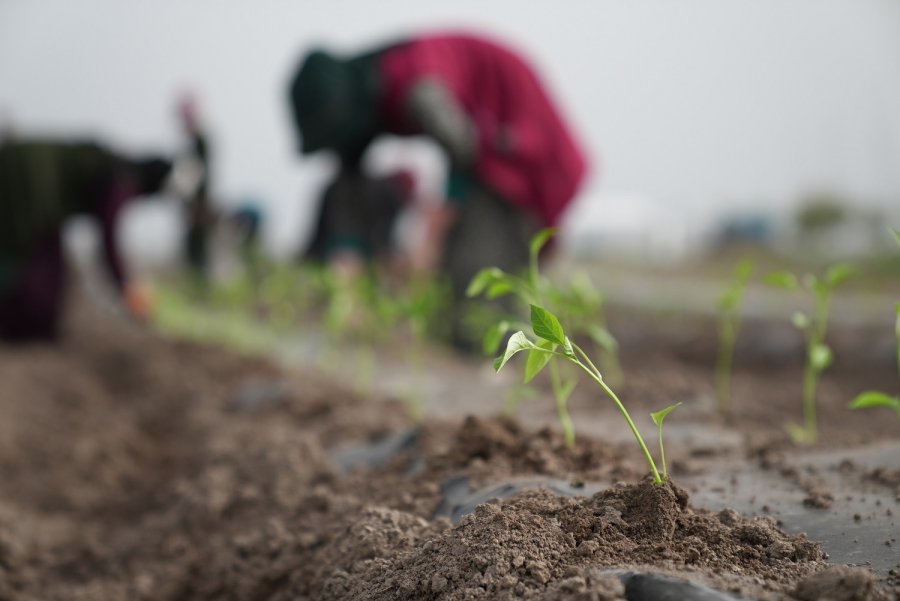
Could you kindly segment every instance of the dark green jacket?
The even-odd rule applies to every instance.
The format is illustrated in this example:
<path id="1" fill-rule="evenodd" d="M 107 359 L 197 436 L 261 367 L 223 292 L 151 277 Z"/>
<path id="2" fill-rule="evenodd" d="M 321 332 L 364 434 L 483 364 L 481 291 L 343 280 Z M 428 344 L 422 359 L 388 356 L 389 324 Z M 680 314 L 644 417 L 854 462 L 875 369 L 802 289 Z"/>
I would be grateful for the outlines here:
<path id="1" fill-rule="evenodd" d="M 114 185 L 119 160 L 110 152 L 94 143 L 72 143 L 41 141 L 21 141 L 0 144 L 0 287 L 12 277 L 12 272 L 28 255 L 36 241 L 60 228 L 67 218 L 80 214 L 90 214 L 105 219 L 108 211 L 104 205 Z"/>

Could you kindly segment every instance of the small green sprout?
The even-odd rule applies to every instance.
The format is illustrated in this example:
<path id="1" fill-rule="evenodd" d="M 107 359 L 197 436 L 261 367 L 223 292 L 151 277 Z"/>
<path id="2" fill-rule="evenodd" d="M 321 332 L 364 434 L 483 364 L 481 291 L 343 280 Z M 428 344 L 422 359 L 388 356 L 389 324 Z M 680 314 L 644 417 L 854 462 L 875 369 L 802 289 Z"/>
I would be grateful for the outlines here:
<path id="1" fill-rule="evenodd" d="M 652 474 L 654 484 L 660 485 L 664 484 L 667 471 L 662 446 L 660 459 L 662 467 L 662 475 L 637 428 L 624 405 L 604 380 L 600 372 L 587 354 L 566 335 L 557 317 L 545 308 L 531 303 L 531 329 L 536 341 L 532 341 L 523 331 L 518 331 L 510 337 L 504 353 L 495 360 L 494 367 L 499 372 L 513 356 L 523 351 L 528 351 L 528 359 L 526 363 L 526 378 L 531 379 L 555 359 L 568 362 L 584 372 L 609 396 L 624 417 L 636 440 L 646 460 Z M 651 416 L 659 428 L 661 444 L 662 438 L 662 419 L 678 405 L 673 405 Z"/>
<path id="2" fill-rule="evenodd" d="M 886 393 L 878 391 L 867 391 L 857 396 L 851 403 L 849 407 L 852 409 L 860 409 L 878 407 L 886 407 L 894 410 L 900 419 L 900 397 L 890 395 Z M 898 374 L 900 374 L 900 303 L 895 303 L 895 324 L 896 354 Z M 890 227 L 890 230 L 898 245 L 900 245 L 900 232 Z"/>
<path id="3" fill-rule="evenodd" d="M 588 337 L 600 348 L 600 363 L 608 381 L 616 385 L 623 379 L 617 353 L 618 343 L 607 328 L 603 312 L 604 299 L 586 276 L 576 276 L 568 287 L 555 286 L 540 274 L 538 260 L 540 252 L 555 233 L 556 229 L 548 228 L 537 233 L 530 242 L 528 270 L 523 277 L 509 274 L 495 267 L 484 268 L 472 280 L 466 293 L 470 297 L 483 295 L 490 300 L 510 294 L 516 297 L 525 305 L 551 306 L 564 316 L 571 332 Z M 550 368 L 550 382 L 566 444 L 574 448 L 575 440 L 574 427 L 567 408 L 568 401 L 577 384 L 577 372 L 565 362 L 552 364 Z M 503 340 L 512 332 L 527 329 L 528 325 L 515 318 L 508 318 L 497 322 L 487 330 L 483 340 L 485 354 L 496 354 Z M 538 354 L 532 356 L 526 366 L 525 377 L 526 385 L 546 364 L 546 357 Z M 517 403 L 507 402 L 504 408 L 513 409 Z"/>
<path id="4" fill-rule="evenodd" d="M 806 343 L 805 364 L 803 382 L 803 402 L 804 426 L 791 423 L 786 426 L 790 437 L 798 444 L 811 444 L 817 442 L 818 430 L 816 410 L 816 391 L 820 377 L 833 361 L 833 353 L 825 342 L 831 299 L 835 288 L 854 274 L 854 270 L 849 264 L 841 263 L 830 267 L 822 278 L 807 273 L 801 280 L 795 274 L 785 271 L 775 272 L 766 276 L 765 281 L 770 285 L 790 290 L 804 288 L 813 293 L 814 301 L 814 311 L 812 315 L 799 311 L 792 316 L 792 324 L 804 333 Z"/>
<path id="5" fill-rule="evenodd" d="M 900 397 L 896 396 L 891 396 L 886 393 L 878 391 L 868 391 L 858 395 L 848 407 L 852 409 L 861 409 L 882 407 L 892 409 L 900 420 Z"/>
<path id="6" fill-rule="evenodd" d="M 741 307 L 747 282 L 751 276 L 754 266 L 752 260 L 744 259 L 737 264 L 730 285 L 719 298 L 717 306 L 718 316 L 719 343 L 715 369 L 716 392 L 719 409 L 722 413 L 730 412 L 731 394 L 731 377 L 734 348 L 742 317 L 741 312 Z"/>
<path id="7" fill-rule="evenodd" d="M 658 441 L 661 465 L 662 467 L 662 478 L 665 479 L 668 477 L 663 442 L 663 421 L 668 414 L 683 404 L 679 402 L 658 411 L 650 414 L 652 420 L 657 427 L 658 431 Z"/>

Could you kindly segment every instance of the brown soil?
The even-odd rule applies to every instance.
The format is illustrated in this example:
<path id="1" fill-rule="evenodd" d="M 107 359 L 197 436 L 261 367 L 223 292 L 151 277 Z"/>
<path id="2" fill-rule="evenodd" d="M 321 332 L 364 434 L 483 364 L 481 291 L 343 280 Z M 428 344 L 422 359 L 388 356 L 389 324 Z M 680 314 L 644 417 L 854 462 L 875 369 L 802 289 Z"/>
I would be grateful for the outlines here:
<path id="1" fill-rule="evenodd" d="M 314 372 L 284 372 L 268 362 L 165 339 L 89 314 L 80 317 L 62 346 L 0 350 L 0 599 L 159 599 L 272 599 L 623 599 L 623 587 L 609 569 L 632 568 L 662 572 L 760 599 L 809 599 L 824 587 L 839 599 L 875 599 L 873 579 L 865 569 L 833 575 L 816 543 L 781 532 L 771 519 L 744 517 L 730 510 L 714 513 L 692 508 L 686 493 L 673 484 L 658 488 L 641 481 L 645 469 L 631 449 L 582 436 L 576 449 L 568 450 L 555 430 L 526 428 L 508 420 L 470 418 L 460 422 L 426 422 L 416 447 L 378 468 L 341 472 L 330 459 L 329 450 L 405 428 L 401 402 L 361 396 Z M 526 492 L 514 498 L 483 505 L 456 525 L 434 516 L 445 480 L 462 474 L 475 486 L 523 476 L 607 483 L 609 488 L 591 497 L 561 497 L 545 491 Z M 238 412 L 233 404 L 234 391 L 260 379 L 278 382 L 285 392 L 271 402 Z"/>

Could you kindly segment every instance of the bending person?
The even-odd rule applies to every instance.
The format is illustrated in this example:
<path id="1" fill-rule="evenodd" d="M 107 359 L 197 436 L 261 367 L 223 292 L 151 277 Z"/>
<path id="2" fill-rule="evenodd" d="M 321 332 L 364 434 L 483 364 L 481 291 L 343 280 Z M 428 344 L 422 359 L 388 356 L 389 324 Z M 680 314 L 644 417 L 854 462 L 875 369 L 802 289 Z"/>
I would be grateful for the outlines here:
<path id="1" fill-rule="evenodd" d="M 421 250 L 422 254 L 438 256 L 441 269 L 450 277 L 457 308 L 453 320 L 457 326 L 462 317 L 461 304 L 467 284 L 479 269 L 490 264 L 514 272 L 527 265 L 529 238 L 539 226 L 555 226 L 585 177 L 585 157 L 534 71 L 516 53 L 492 41 L 468 35 L 436 35 L 419 37 L 344 59 L 320 50 L 309 53 L 290 85 L 291 108 L 301 137 L 303 154 L 324 150 L 335 152 L 345 165 L 353 166 L 374 139 L 383 134 L 429 136 L 443 147 L 452 165 L 446 188 L 447 208 L 428 243 L 439 251 Z"/>
<path id="2" fill-rule="evenodd" d="M 130 281 L 124 268 L 116 237 L 116 228 L 120 211 L 127 201 L 136 196 L 155 193 L 161 189 L 171 169 L 171 162 L 161 158 L 126 159 L 99 145 L 88 142 L 19 141 L 0 145 L 0 339 L 18 341 L 55 339 L 58 335 L 63 303 L 65 279 L 61 234 L 65 220 L 76 215 L 87 215 L 96 219 L 99 225 L 106 267 L 114 283 L 133 313 L 146 311 L 145 302 Z"/>

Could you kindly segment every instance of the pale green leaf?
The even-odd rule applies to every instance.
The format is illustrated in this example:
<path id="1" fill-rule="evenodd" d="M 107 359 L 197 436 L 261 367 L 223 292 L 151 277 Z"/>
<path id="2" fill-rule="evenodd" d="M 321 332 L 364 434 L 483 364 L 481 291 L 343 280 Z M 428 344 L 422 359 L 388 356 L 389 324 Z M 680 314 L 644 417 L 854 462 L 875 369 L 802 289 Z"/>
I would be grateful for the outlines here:
<path id="1" fill-rule="evenodd" d="M 504 277 L 495 281 L 488 286 L 485 296 L 490 300 L 492 300 L 506 295 L 514 291 L 514 287 L 510 280 Z"/>
<path id="2" fill-rule="evenodd" d="M 495 267 L 488 267 L 479 271 L 473 278 L 469 284 L 466 291 L 466 296 L 470 298 L 477 296 L 483 292 L 489 286 L 505 276 L 503 271 Z"/>
<path id="3" fill-rule="evenodd" d="M 742 289 L 737 286 L 731 286 L 719 297 L 718 304 L 718 309 L 722 312 L 730 312 L 736 308 L 742 296 Z"/>
<path id="4" fill-rule="evenodd" d="M 503 355 L 497 358 L 494 363 L 495 370 L 499 372 L 506 363 L 516 354 L 521 351 L 535 348 L 535 345 L 527 337 L 524 332 L 518 331 L 510 337 L 507 343 L 507 347 Z"/>
<path id="5" fill-rule="evenodd" d="M 829 268 L 826 273 L 825 280 L 829 287 L 834 288 L 856 273 L 856 269 L 849 263 L 839 263 Z"/>
<path id="6" fill-rule="evenodd" d="M 553 357 L 552 352 L 556 345 L 548 341 L 543 340 L 537 342 L 534 348 L 529 351 L 525 369 L 524 383 L 530 382 L 549 362 Z"/>
<path id="7" fill-rule="evenodd" d="M 850 408 L 854 409 L 858 409 L 876 407 L 885 407 L 900 411 L 900 398 L 891 396 L 886 393 L 878 391 L 867 391 L 857 396 L 850 404 Z"/>
<path id="8" fill-rule="evenodd" d="M 736 265 L 734 273 L 735 280 L 744 284 L 750 277 L 754 269 L 754 263 L 752 259 L 744 258 Z"/>
<path id="9" fill-rule="evenodd" d="M 511 323 L 504 320 L 492 325 L 487 331 L 483 339 L 483 349 L 485 354 L 490 355 L 496 354 L 504 337 L 513 327 Z"/>
<path id="10" fill-rule="evenodd" d="M 650 416 L 656 426 L 661 426 L 663 421 L 668 414 L 683 404 L 682 402 L 678 402 L 656 412 L 651 413 Z"/>
<path id="11" fill-rule="evenodd" d="M 562 327 L 557 317 L 547 310 L 532 303 L 531 308 L 531 323 L 534 334 L 541 338 L 561 345 L 565 344 L 565 335 Z"/>
<path id="12" fill-rule="evenodd" d="M 826 345 L 821 343 L 817 343 L 809 350 L 809 361 L 814 370 L 820 373 L 826 369 L 831 363 L 833 359 L 833 354 L 830 348 Z"/>
<path id="13" fill-rule="evenodd" d="M 767 274 L 764 278 L 764 282 L 770 286 L 777 287 L 789 290 L 796 290 L 799 286 L 799 282 L 796 275 L 787 271 L 778 271 Z"/>
<path id="14" fill-rule="evenodd" d="M 801 330 L 804 330 L 810 326 L 810 319 L 805 313 L 798 311 L 793 314 L 791 320 L 792 324 L 797 328 Z"/>

